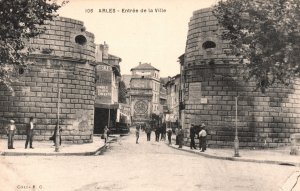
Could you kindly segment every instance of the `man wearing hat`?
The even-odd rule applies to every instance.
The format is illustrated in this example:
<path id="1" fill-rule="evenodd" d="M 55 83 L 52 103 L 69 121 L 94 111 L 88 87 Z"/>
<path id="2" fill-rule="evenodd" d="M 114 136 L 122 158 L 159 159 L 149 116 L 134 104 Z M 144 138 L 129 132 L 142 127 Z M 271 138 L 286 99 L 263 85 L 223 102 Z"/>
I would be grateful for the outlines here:
<path id="1" fill-rule="evenodd" d="M 30 148 L 33 149 L 32 145 L 34 132 L 33 133 L 35 126 L 35 125 L 33 121 L 35 119 L 32 117 L 30 117 L 29 124 L 27 124 L 26 135 L 27 135 L 25 145 L 25 149 L 27 149 L 28 143 L 30 144 Z"/>
<path id="2" fill-rule="evenodd" d="M 199 133 L 199 146 L 200 152 L 204 152 L 206 149 L 206 139 L 207 133 L 205 129 L 205 125 L 203 122 L 201 125 L 201 131 Z"/>
<path id="3" fill-rule="evenodd" d="M 13 146 L 14 136 L 16 128 L 15 123 L 14 125 L 15 121 L 14 120 L 10 120 L 10 123 L 7 125 L 6 130 L 8 137 L 8 149 L 15 149 Z"/>
<path id="4" fill-rule="evenodd" d="M 184 131 L 181 126 L 180 126 L 178 130 L 178 139 L 179 147 L 177 148 L 182 148 L 184 140 Z"/>

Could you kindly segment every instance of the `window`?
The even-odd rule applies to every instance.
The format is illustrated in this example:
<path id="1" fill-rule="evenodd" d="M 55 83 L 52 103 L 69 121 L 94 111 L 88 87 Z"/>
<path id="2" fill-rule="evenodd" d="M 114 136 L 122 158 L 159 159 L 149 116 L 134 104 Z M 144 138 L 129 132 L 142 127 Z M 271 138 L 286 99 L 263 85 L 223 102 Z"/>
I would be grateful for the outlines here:
<path id="1" fill-rule="evenodd" d="M 87 41 L 86 37 L 82 35 L 77 35 L 75 38 L 75 42 L 80 45 L 85 45 Z"/>
<path id="2" fill-rule="evenodd" d="M 202 48 L 205 49 L 216 48 L 216 46 L 215 42 L 211 41 L 207 41 L 202 44 Z"/>

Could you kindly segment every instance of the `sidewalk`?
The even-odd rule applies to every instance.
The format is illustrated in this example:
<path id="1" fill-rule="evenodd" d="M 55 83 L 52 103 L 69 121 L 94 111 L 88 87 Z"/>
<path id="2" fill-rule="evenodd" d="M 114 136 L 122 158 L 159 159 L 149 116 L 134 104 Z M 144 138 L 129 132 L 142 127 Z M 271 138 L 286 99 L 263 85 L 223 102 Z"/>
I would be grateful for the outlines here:
<path id="1" fill-rule="evenodd" d="M 102 152 L 106 149 L 107 145 L 107 144 L 104 143 L 104 140 L 97 136 L 93 136 L 93 143 L 79 144 L 62 144 L 59 148 L 59 152 L 55 152 L 55 146 L 53 146 L 53 142 L 51 141 L 34 141 L 33 144 L 34 149 L 27 148 L 27 149 L 24 148 L 25 142 L 25 140 L 15 140 L 14 143 L 14 148 L 16 149 L 7 149 L 7 139 L 0 139 L 0 155 L 5 156 L 20 156 L 24 155 L 37 156 L 67 156 L 76 155 L 74 156 L 96 155 Z M 109 139 L 108 143 L 117 139 L 117 135 L 115 136 L 110 136 Z"/>
<path id="2" fill-rule="evenodd" d="M 191 150 L 188 146 L 183 146 L 183 148 L 179 149 L 178 145 L 172 144 L 174 145 L 170 145 L 170 147 L 188 152 L 194 153 L 205 157 L 217 159 L 236 161 L 261 163 L 274 164 L 282 165 L 295 166 L 300 167 L 300 156 L 289 155 L 289 151 L 290 153 L 289 147 L 277 149 L 262 149 L 256 150 L 244 149 L 240 149 L 239 152 L 240 157 L 234 157 L 234 152 L 233 148 L 231 149 L 223 149 L 209 148 L 204 152 L 200 152 L 200 150 L 199 149 L 195 150 L 196 149 Z"/>

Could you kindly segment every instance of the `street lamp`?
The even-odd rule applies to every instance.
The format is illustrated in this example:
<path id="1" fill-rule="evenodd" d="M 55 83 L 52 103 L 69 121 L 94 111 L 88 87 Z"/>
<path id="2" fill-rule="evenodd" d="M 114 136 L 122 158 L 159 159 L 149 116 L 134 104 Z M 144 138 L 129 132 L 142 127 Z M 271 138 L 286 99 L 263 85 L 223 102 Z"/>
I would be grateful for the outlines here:
<path id="1" fill-rule="evenodd" d="M 240 157 L 239 152 L 239 141 L 238 137 L 237 124 L 237 115 L 238 99 L 238 94 L 235 98 L 235 105 L 236 107 L 235 116 L 236 114 L 235 119 L 235 132 L 234 147 L 234 157 Z"/>
<path id="2" fill-rule="evenodd" d="M 59 124 L 60 126 L 59 120 L 60 122 L 60 96 L 61 98 L 60 93 L 60 68 L 58 71 L 58 79 L 57 84 L 58 90 L 58 94 L 57 109 L 57 126 L 56 130 L 55 145 L 55 152 L 59 152 L 59 135 L 60 137 L 59 133 L 60 134 L 59 128 L 60 130 L 59 126 L 60 128 Z"/>
<path id="3" fill-rule="evenodd" d="M 58 76 L 57 83 L 58 92 L 57 99 L 57 127 L 55 131 L 56 136 L 54 137 L 55 141 L 55 152 L 60 152 L 59 146 L 60 140 L 60 110 L 61 96 L 60 81 L 60 77 L 61 67 L 65 67 L 64 66 L 61 62 L 58 69 L 49 69 L 43 68 L 42 70 L 43 72 L 47 72 L 47 70 L 53 72 L 57 72 Z M 63 71 L 63 73 L 74 73 L 71 71 Z"/>
<path id="4" fill-rule="evenodd" d="M 235 130 L 234 147 L 234 157 L 240 157 L 239 152 L 239 145 L 238 132 L 237 128 L 238 114 L 238 97 L 239 97 L 237 88 L 238 88 L 236 83 L 235 86 L 237 96 L 235 98 Z M 237 77 L 235 77 L 228 75 L 221 75 L 215 74 L 214 77 L 230 77 L 234 83 L 234 80 L 237 80 Z"/>

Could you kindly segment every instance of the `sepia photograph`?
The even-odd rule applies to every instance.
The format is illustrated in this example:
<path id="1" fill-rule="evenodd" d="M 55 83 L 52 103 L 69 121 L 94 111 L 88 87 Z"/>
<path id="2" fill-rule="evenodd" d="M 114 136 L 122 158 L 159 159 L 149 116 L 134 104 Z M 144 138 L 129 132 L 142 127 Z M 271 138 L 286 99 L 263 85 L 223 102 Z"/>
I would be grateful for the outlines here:
<path id="1" fill-rule="evenodd" d="M 0 191 L 182 191 L 300 191 L 300 0 L 94 0 L 0 0 Z"/>

